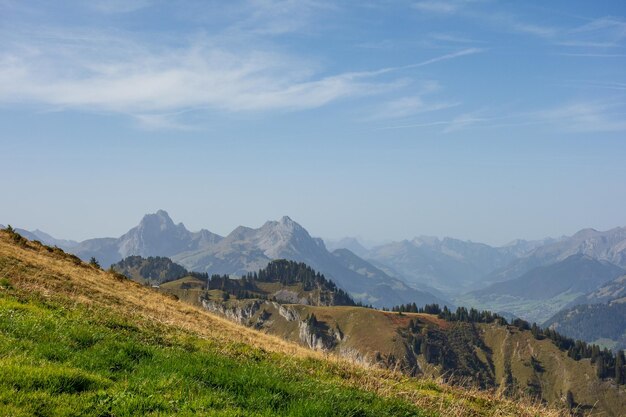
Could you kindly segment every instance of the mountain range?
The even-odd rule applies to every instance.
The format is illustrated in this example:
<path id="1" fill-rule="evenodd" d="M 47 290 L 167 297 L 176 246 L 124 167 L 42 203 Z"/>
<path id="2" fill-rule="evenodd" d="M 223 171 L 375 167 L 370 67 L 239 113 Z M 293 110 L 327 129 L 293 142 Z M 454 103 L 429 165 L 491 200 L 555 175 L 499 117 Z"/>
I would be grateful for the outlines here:
<path id="1" fill-rule="evenodd" d="M 192 233 L 181 223 L 175 224 L 166 211 L 160 210 L 155 213 L 145 215 L 138 225 L 118 238 L 104 238 L 90 239 L 76 244 L 64 245 L 58 240 L 59 246 L 85 260 L 95 257 L 102 266 L 108 266 L 130 256 L 161 256 L 170 258 L 190 271 L 214 274 L 231 274 L 240 275 L 261 269 L 274 259 L 286 259 L 305 263 L 319 271 L 360 302 L 380 307 L 412 302 L 423 304 L 435 303 L 451 305 L 448 301 L 427 292 L 412 288 L 401 280 L 391 276 L 346 249 L 328 252 L 322 239 L 311 237 L 305 229 L 286 215 L 278 221 L 269 221 L 257 229 L 239 226 L 224 238 L 205 229 Z"/>
<path id="2" fill-rule="evenodd" d="M 564 260 L 572 255 L 582 254 L 598 260 L 607 261 L 626 269 L 626 227 L 619 227 L 606 231 L 599 231 L 590 228 L 581 230 L 570 237 L 564 237 L 537 247 L 527 255 L 519 258 L 510 264 L 491 273 L 486 278 L 486 282 L 497 282 L 519 277 L 526 272 L 536 267 L 549 265 Z"/>
<path id="3" fill-rule="evenodd" d="M 95 257 L 104 267 L 130 256 L 166 256 L 191 271 L 213 274 L 243 274 L 260 269 L 275 259 L 287 259 L 305 263 L 323 273 L 358 301 L 380 307 L 414 302 L 419 305 L 428 303 L 453 304 L 492 310 L 508 317 L 515 316 L 540 323 L 548 319 L 560 309 L 589 302 L 583 300 L 575 301 L 617 276 L 626 265 L 626 228 L 616 228 L 606 231 L 584 229 L 570 236 L 537 240 L 516 240 L 500 247 L 447 237 L 443 238 L 425 236 L 369 247 L 352 238 L 325 242 L 311 236 L 303 227 L 286 216 L 276 221 L 269 221 L 258 228 L 240 226 L 224 237 L 204 229 L 193 233 L 181 223 L 175 224 L 165 211 L 160 210 L 155 213 L 146 215 L 137 226 L 118 238 L 99 238 L 78 242 L 56 239 L 40 231 L 19 231 L 28 237 L 63 248 L 86 260 Z"/>

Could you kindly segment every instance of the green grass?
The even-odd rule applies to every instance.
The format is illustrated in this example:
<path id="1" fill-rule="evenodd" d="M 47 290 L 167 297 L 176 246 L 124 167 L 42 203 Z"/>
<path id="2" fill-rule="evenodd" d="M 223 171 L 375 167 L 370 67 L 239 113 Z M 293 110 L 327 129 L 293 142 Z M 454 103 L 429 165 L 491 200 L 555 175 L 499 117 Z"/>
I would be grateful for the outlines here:
<path id="1" fill-rule="evenodd" d="M 291 359 L 242 344 L 223 346 L 185 333 L 149 323 L 133 323 L 111 311 L 95 310 L 18 294 L 4 288 L 0 293 L 0 416 L 163 416 L 167 415 L 196 416 L 268 416 L 273 415 L 296 416 L 428 416 L 406 401 L 378 396 L 373 393 L 349 387 L 341 383 L 341 376 L 317 359 Z"/>

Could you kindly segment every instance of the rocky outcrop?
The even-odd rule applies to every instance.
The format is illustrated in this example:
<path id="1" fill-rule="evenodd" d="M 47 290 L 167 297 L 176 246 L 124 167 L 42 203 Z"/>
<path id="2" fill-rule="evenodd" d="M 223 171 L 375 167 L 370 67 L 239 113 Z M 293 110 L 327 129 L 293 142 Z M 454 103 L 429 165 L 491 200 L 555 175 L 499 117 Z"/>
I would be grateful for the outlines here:
<path id="1" fill-rule="evenodd" d="M 201 300 L 202 306 L 208 310 L 222 315 L 229 319 L 238 323 L 250 326 L 253 326 L 257 323 L 252 323 L 254 316 L 260 309 L 264 302 L 257 300 L 245 304 L 241 306 L 235 305 L 229 306 L 224 303 L 214 301 L 206 299 Z M 263 320 L 267 320 L 266 316 Z"/>
<path id="2" fill-rule="evenodd" d="M 273 304 L 274 306 L 278 311 L 279 315 L 286 319 L 288 321 L 293 321 L 300 320 L 300 316 L 298 312 L 297 311 L 293 309 L 279 304 L 274 302 Z"/>
<path id="3" fill-rule="evenodd" d="M 302 342 L 310 348 L 316 350 L 323 350 L 325 351 L 330 350 L 336 345 L 336 340 L 307 320 L 304 320 L 299 323 L 299 337 L 301 342 Z"/>
<path id="4" fill-rule="evenodd" d="M 307 305 L 311 304 L 307 297 L 300 297 L 297 292 L 285 289 L 281 289 L 273 294 L 273 297 L 278 301 L 282 303 Z"/>

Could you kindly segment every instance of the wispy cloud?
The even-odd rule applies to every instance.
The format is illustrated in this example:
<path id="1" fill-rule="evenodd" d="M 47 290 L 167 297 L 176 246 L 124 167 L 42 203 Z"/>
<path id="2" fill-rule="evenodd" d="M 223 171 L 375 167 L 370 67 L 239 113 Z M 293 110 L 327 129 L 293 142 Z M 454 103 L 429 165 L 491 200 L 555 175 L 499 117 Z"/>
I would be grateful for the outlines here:
<path id="1" fill-rule="evenodd" d="M 0 101 L 26 102 L 128 113 L 152 111 L 168 111 L 179 108 L 201 106 L 228 111 L 285 110 L 304 109 L 318 107 L 342 98 L 375 93 L 386 89 L 390 85 L 380 82 L 369 82 L 367 73 L 343 73 L 328 75 L 309 75 L 304 63 L 293 57 L 270 52 L 244 50 L 236 51 L 220 49 L 209 42 L 195 41 L 185 47 L 153 51 L 143 45 L 134 45 L 127 50 L 100 50 L 82 42 L 77 46 L 46 45 L 46 48 L 32 47 L 5 53 L 0 59 Z M 88 56 L 82 53 L 91 49 L 98 51 Z"/>
<path id="2" fill-rule="evenodd" d="M 552 131 L 563 131 L 571 133 L 592 133 L 621 132 L 626 131 L 626 104 L 618 101 L 602 100 L 580 100 L 565 103 L 544 109 L 528 111 L 515 111 L 507 113 L 484 109 L 468 112 L 464 112 L 448 119 L 389 125 L 380 128 L 381 130 L 440 127 L 442 133 L 449 133 L 469 129 L 492 129 L 531 126 L 541 126 Z"/>
<path id="3" fill-rule="evenodd" d="M 442 110 L 458 106 L 460 102 L 450 102 L 438 101 L 432 102 L 426 101 L 422 96 L 408 96 L 391 100 L 380 105 L 372 115 L 371 120 L 390 119 L 399 119 L 424 113 Z"/>
<path id="4" fill-rule="evenodd" d="M 109 14 L 118 13 L 127 13 L 136 11 L 144 8 L 150 5 L 151 1 L 149 0 L 93 0 L 85 4 L 93 10 L 100 12 Z"/>
<path id="5" fill-rule="evenodd" d="M 626 21 L 611 17 L 602 17 L 592 20 L 587 23 L 572 29 L 566 32 L 566 37 L 560 43 L 566 46 L 598 48 L 611 48 L 621 46 L 626 38 Z"/>
<path id="6" fill-rule="evenodd" d="M 264 35 L 280 35 L 294 32 L 302 30 L 308 30 L 313 26 L 313 22 L 319 22 L 318 16 L 324 13 L 333 12 L 338 10 L 338 6 L 333 2 L 321 0 L 248 0 L 242 8 L 244 10 L 243 17 L 239 23 L 233 26 L 236 28 Z"/>
<path id="7" fill-rule="evenodd" d="M 493 6 L 489 11 L 480 8 L 482 1 L 456 0 L 435 1 L 433 0 L 424 0 L 413 4 L 413 8 L 423 13 L 427 13 L 445 16 L 450 16 L 457 15 L 472 20 L 478 21 L 488 25 L 500 31 L 524 34 L 545 38 L 554 36 L 558 33 L 558 29 L 553 27 L 525 21 L 515 14 L 493 10 Z"/>
<path id="8" fill-rule="evenodd" d="M 439 99 L 434 99 L 431 97 L 442 89 L 437 81 L 426 81 L 420 83 L 419 88 L 412 94 L 394 98 L 378 104 L 368 116 L 367 120 L 402 119 L 420 114 L 437 111 L 459 106 L 461 102 L 455 101 L 446 101 Z"/>
<path id="9" fill-rule="evenodd" d="M 566 104 L 542 111 L 536 113 L 535 117 L 553 125 L 561 130 L 575 132 L 611 132 L 626 131 L 626 107 L 624 103 L 603 101 L 579 101 Z"/>
<path id="10" fill-rule="evenodd" d="M 325 73 L 319 64 L 308 58 L 250 42 L 250 37 L 200 36 L 172 43 L 160 39 L 150 40 L 135 37 L 127 33 L 67 30 L 61 29 L 11 34 L 0 51 L 0 102 L 31 104 L 49 107 L 120 113 L 130 115 L 146 126 L 180 128 L 176 115 L 180 110 L 199 109 L 205 112 L 297 111 L 321 107 L 340 100 L 386 93 L 406 84 L 402 78 L 395 78 L 392 74 L 480 52 L 476 47 L 438 56 L 415 64 L 370 71 Z M 409 103 L 395 104 L 409 109 Z"/>
<path id="11" fill-rule="evenodd" d="M 431 33 L 428 38 L 438 41 L 450 43 L 465 44 L 477 44 L 484 43 L 484 41 L 480 41 L 476 39 L 466 36 L 457 34 L 445 33 Z"/>
<path id="12" fill-rule="evenodd" d="M 532 24 L 516 21 L 513 17 L 509 17 L 504 19 L 503 26 L 506 27 L 515 32 L 522 33 L 544 38 L 549 38 L 554 36 L 558 33 L 558 29 L 553 27 L 542 25 Z"/>
<path id="13" fill-rule="evenodd" d="M 589 52 L 591 53 L 586 53 L 582 52 L 584 53 L 560 53 L 558 54 L 562 56 L 577 57 L 584 57 L 589 58 L 587 57 L 596 58 L 625 58 L 626 54 L 619 54 L 601 53 L 597 53 Z"/>
<path id="14" fill-rule="evenodd" d="M 492 120 L 488 118 L 479 116 L 479 112 L 474 112 L 468 113 L 461 114 L 452 119 L 445 127 L 443 131 L 444 133 L 448 133 L 468 128 L 477 124 L 484 123 L 488 122 Z"/>
<path id="15" fill-rule="evenodd" d="M 477 110 L 479 111 L 465 112 L 461 113 L 448 119 L 411 123 L 397 124 L 381 127 L 380 130 L 389 130 L 415 128 L 423 128 L 440 127 L 442 133 L 450 133 L 480 126 L 485 126 L 490 123 L 502 119 L 495 117 L 488 117 L 484 116 L 484 110 Z"/>
<path id="16" fill-rule="evenodd" d="M 376 71 L 377 74 L 381 74 L 389 72 L 418 68 L 426 66 L 443 61 L 451 60 L 457 58 L 476 54 L 484 52 L 486 50 L 483 48 L 467 48 L 451 53 L 445 54 L 432 58 L 426 60 L 418 63 L 395 67 L 386 68 Z"/>
<path id="17" fill-rule="evenodd" d="M 414 8 L 420 11 L 427 12 L 445 14 L 449 14 L 456 13 L 460 8 L 460 4 L 457 2 L 447 1 L 443 0 L 439 1 L 433 0 L 426 0 L 422 1 L 419 1 L 413 4 Z"/>

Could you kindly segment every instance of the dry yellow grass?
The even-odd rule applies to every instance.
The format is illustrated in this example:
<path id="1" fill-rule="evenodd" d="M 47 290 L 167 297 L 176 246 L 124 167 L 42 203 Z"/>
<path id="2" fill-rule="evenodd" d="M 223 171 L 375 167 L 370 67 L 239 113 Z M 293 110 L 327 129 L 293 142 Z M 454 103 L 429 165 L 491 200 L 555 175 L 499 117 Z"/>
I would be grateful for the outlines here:
<path id="1" fill-rule="evenodd" d="M 23 291 L 36 292 L 45 297 L 66 299 L 89 308 L 112 309 L 141 324 L 155 323 L 211 340 L 225 349 L 232 343 L 244 343 L 266 351 L 283 355 L 285 362 L 310 358 L 330 362 L 335 373 L 340 376 L 343 384 L 374 392 L 382 396 L 402 398 L 438 415 L 448 417 L 477 416 L 563 417 L 570 414 L 562 410 L 550 409 L 527 400 L 513 401 L 495 393 L 454 387 L 432 380 L 410 378 L 391 371 L 368 367 L 337 357 L 309 350 L 303 347 L 234 323 L 197 307 L 180 302 L 176 299 L 115 275 L 89 266 L 58 251 L 52 251 L 32 241 L 16 246 L 5 231 L 0 231 L 0 259 L 4 265 L 0 271 L 0 278 L 9 277 L 13 286 Z"/>

